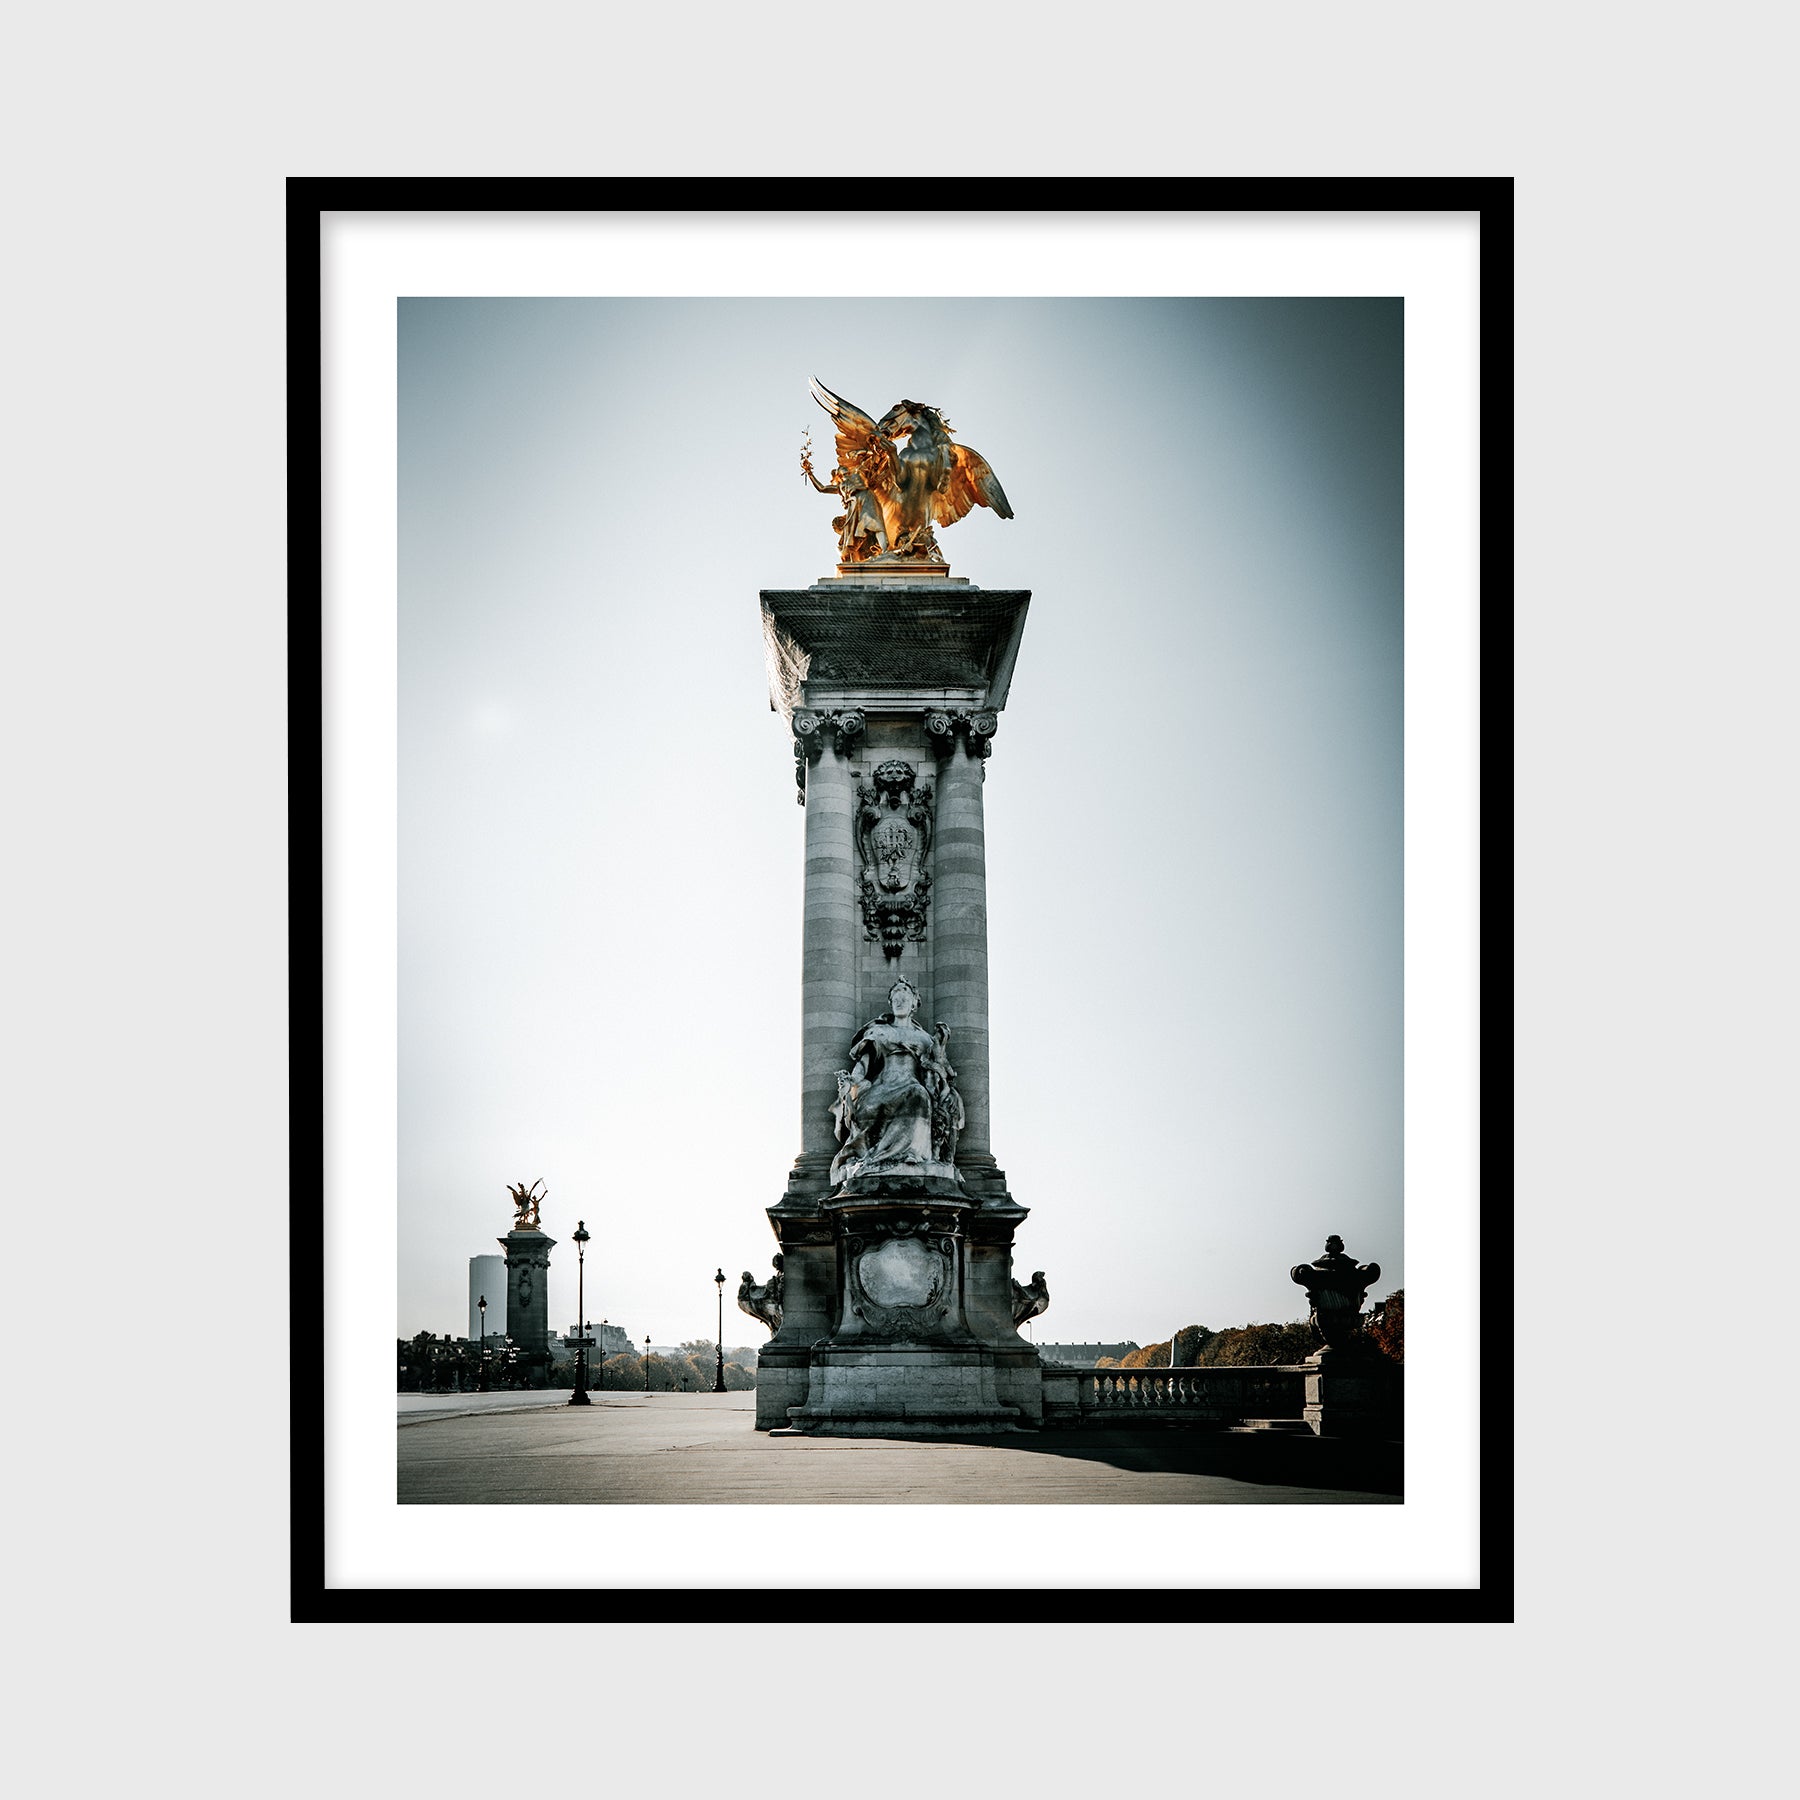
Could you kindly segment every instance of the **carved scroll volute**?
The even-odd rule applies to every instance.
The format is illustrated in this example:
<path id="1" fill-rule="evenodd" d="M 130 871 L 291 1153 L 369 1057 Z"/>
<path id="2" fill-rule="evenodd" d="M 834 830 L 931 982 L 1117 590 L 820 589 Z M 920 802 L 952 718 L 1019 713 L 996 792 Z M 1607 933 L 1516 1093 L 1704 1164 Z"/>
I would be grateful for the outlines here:
<path id="1" fill-rule="evenodd" d="M 789 723 L 794 737 L 795 772 L 799 803 L 805 805 L 806 773 L 808 765 L 817 763 L 828 740 L 840 755 L 852 755 L 866 731 L 866 717 L 860 710 L 853 709 L 825 714 L 808 708 L 796 708 Z"/>
<path id="2" fill-rule="evenodd" d="M 991 756 L 993 739 L 998 727 L 997 713 L 987 710 L 953 713 L 941 710 L 928 713 L 924 720 L 925 731 L 937 758 L 942 759 L 951 756 L 957 736 L 964 738 L 970 756 L 982 759 Z"/>

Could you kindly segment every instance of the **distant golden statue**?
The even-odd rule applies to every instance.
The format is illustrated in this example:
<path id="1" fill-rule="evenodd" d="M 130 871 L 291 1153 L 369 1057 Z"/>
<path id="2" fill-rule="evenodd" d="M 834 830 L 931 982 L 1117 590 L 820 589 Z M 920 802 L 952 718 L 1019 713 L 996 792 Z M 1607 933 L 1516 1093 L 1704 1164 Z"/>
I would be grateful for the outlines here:
<path id="1" fill-rule="evenodd" d="M 836 465 L 830 482 L 821 482 L 813 471 L 809 448 L 802 455 L 802 472 L 817 491 L 838 493 L 846 510 L 834 523 L 839 533 L 840 563 L 868 562 L 877 558 L 936 564 L 943 562 L 933 527 L 953 525 L 977 505 L 986 505 L 1006 520 L 1015 516 L 1000 483 L 981 454 L 953 440 L 951 427 L 935 407 L 903 399 L 878 421 L 813 379 L 810 391 L 836 423 Z"/>
<path id="2" fill-rule="evenodd" d="M 543 1199 L 547 1197 L 547 1192 L 540 1194 L 535 1192 L 542 1182 L 541 1176 L 527 1188 L 525 1184 L 508 1184 L 508 1191 L 514 1202 L 516 1215 L 513 1230 L 540 1230 L 539 1211 Z"/>

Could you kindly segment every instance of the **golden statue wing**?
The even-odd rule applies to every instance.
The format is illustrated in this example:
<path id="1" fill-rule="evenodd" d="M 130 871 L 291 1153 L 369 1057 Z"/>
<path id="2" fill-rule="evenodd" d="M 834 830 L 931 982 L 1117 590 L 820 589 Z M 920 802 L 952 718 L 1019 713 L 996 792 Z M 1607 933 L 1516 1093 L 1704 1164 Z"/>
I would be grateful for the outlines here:
<path id="1" fill-rule="evenodd" d="M 836 453 L 839 464 L 846 468 L 855 468 L 873 447 L 880 446 L 885 453 L 887 444 L 874 419 L 852 403 L 835 394 L 815 378 L 809 384 L 814 398 L 832 417 L 836 426 Z"/>
<path id="2" fill-rule="evenodd" d="M 950 446 L 950 468 L 947 480 L 932 496 L 933 520 L 936 525 L 947 526 L 960 520 L 977 504 L 988 506 L 1002 518 L 1011 519 L 1014 515 L 1001 484 L 984 458 L 970 447 L 953 441 Z"/>

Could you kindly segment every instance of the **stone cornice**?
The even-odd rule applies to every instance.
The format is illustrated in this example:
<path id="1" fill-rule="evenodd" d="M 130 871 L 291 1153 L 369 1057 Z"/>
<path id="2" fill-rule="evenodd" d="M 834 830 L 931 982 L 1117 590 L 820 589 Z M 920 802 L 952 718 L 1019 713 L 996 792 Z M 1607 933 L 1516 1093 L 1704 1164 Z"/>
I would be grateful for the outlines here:
<path id="1" fill-rule="evenodd" d="M 984 709 L 997 711 L 1004 706 L 1031 595 L 1029 590 L 947 589 L 940 583 L 864 585 L 835 583 L 794 590 L 761 590 L 760 599 L 764 620 L 805 658 L 804 685 L 825 689 L 943 688 L 976 693 Z"/>

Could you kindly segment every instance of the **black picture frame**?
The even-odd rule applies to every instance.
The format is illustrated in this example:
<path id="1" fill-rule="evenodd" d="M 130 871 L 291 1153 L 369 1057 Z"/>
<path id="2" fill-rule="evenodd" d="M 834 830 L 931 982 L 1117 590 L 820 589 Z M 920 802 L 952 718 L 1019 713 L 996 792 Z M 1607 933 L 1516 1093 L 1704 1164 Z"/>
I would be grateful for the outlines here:
<path id="1" fill-rule="evenodd" d="M 341 212 L 809 212 L 835 209 L 828 184 L 810 179 L 398 178 L 294 177 L 286 183 L 289 587 L 288 784 L 290 883 L 290 1573 L 293 1622 L 706 1620 L 743 1610 L 745 1592 L 733 1589 L 327 1587 L 325 1413 L 314 1325 L 324 1284 L 324 1096 L 322 547 L 321 214 Z M 1499 177 L 1008 179 L 963 184 L 979 212 L 1458 213 L 1479 215 L 1481 541 L 1481 814 L 1503 819 L 1511 813 L 1512 586 L 1513 181 Z M 1482 1046 L 1483 1190 L 1477 1239 L 1481 1278 L 1479 1585 L 1471 1588 L 1082 1588 L 1059 1614 L 1053 1589 L 1040 1592 L 1033 1616 L 1133 1621 L 1501 1623 L 1514 1619 L 1511 1026 L 1489 1022 Z M 947 1611 L 973 1620 L 1017 1621 L 1020 1591 L 996 1589 L 788 1589 L 781 1613 L 801 1622 L 853 1616 L 873 1622 Z M 1485 910 L 1482 987 L 1502 996 L 1511 991 L 1511 843 L 1483 843 Z"/>

